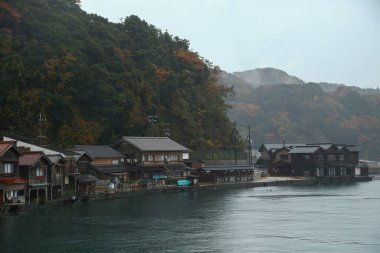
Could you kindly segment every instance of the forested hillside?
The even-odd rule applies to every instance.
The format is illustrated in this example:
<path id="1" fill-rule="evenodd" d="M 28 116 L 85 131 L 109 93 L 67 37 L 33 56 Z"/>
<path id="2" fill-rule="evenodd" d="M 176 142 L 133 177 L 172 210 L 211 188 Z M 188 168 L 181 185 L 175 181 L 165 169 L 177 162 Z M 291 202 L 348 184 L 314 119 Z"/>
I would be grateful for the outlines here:
<path id="1" fill-rule="evenodd" d="M 135 16 L 128 17 L 120 23 L 115 24 L 99 16 L 85 13 L 73 0 L 10 0 L 0 2 L 0 130 L 4 132 L 10 131 L 27 136 L 37 136 L 41 130 L 47 137 L 44 141 L 64 146 L 69 146 L 74 144 L 109 143 L 123 135 L 161 135 L 165 132 L 177 141 L 194 149 L 198 147 L 219 147 L 228 145 L 232 126 L 226 114 L 227 107 L 223 99 L 231 90 L 218 84 L 216 76 L 217 69 L 196 53 L 189 50 L 189 42 L 162 31 Z M 40 114 L 43 120 L 38 121 Z"/>
<path id="2" fill-rule="evenodd" d="M 380 160 L 380 92 L 376 89 L 363 89 L 341 85 L 309 83 L 299 84 L 272 84 L 266 83 L 256 88 L 245 82 L 229 83 L 234 86 L 235 94 L 229 100 L 233 108 L 230 112 L 230 117 L 240 123 L 242 133 L 250 123 L 256 148 L 263 142 L 280 142 L 284 140 L 289 143 L 294 142 L 324 142 L 351 143 L 359 145 L 362 149 L 361 158 Z M 225 85 L 234 78 L 224 78 Z M 270 80 L 270 76 L 264 79 Z"/>

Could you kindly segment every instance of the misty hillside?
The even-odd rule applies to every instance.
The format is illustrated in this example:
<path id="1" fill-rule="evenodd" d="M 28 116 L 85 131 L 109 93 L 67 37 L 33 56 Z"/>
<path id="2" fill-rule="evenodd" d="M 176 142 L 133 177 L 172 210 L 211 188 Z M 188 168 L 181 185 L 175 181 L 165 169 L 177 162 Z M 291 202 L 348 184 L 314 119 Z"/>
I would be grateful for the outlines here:
<path id="1" fill-rule="evenodd" d="M 246 84 L 249 79 L 245 77 L 244 82 L 240 81 L 243 75 L 239 74 L 235 79 L 229 74 L 223 74 L 229 78 L 224 80 L 225 85 L 230 81 L 229 85 L 234 87 L 235 94 L 227 99 L 232 108 L 229 112 L 230 119 L 238 122 L 239 130 L 246 135 L 250 123 L 256 148 L 263 142 L 303 142 L 322 142 L 353 143 L 359 145 L 362 149 L 361 157 L 378 160 L 380 156 L 380 94 L 378 89 L 361 89 L 357 87 L 347 87 L 343 85 L 324 83 L 303 83 L 300 79 L 286 75 L 283 71 L 272 69 L 266 71 L 258 70 L 240 72 L 241 73 L 260 73 L 260 75 L 252 75 L 253 80 L 264 80 L 259 87 Z M 278 83 L 281 79 L 289 83 Z M 289 82 L 296 82 L 290 85 Z"/>
<path id="2" fill-rule="evenodd" d="M 124 135 L 145 136 L 153 135 L 162 136 L 164 132 L 169 133 L 172 138 L 190 148 L 202 147 L 207 148 L 225 147 L 229 144 L 232 125 L 227 115 L 227 106 L 223 99 L 231 90 L 218 84 L 214 66 L 189 49 L 189 42 L 162 31 L 135 16 L 129 16 L 120 23 L 112 23 L 100 16 L 87 13 L 80 9 L 76 0 L 15 0 L 0 1 L 0 131 L 14 133 L 31 137 L 41 134 L 46 136 L 44 142 L 65 146 L 76 144 L 108 144 Z M 40 114 L 43 120 L 39 121 Z"/>
<path id="3" fill-rule="evenodd" d="M 254 87 L 257 87 L 263 85 L 287 84 L 304 84 L 304 82 L 296 77 L 288 75 L 285 71 L 280 70 L 272 68 L 256 68 L 258 69 L 244 71 L 240 72 L 234 72 L 233 75 L 234 75 L 242 80 L 247 83 Z"/>

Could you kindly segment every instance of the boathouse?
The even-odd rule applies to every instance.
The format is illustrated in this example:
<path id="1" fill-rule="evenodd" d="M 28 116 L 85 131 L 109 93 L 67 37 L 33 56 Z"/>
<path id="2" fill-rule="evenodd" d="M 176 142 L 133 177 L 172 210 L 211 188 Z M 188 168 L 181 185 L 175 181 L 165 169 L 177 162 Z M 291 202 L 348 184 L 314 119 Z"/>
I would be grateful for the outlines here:
<path id="1" fill-rule="evenodd" d="M 19 177 L 19 158 L 22 155 L 20 151 L 16 146 L 16 142 L 8 141 L 0 141 L 0 207 L 6 206 L 17 205 L 21 205 L 25 203 L 26 184 L 29 182 Z"/>
<path id="2" fill-rule="evenodd" d="M 274 144 L 263 144 L 258 151 L 262 154 L 257 163 L 257 165 L 265 166 L 271 175 L 282 176 L 296 176 L 327 177 L 338 177 L 342 178 L 346 177 L 350 178 L 359 176 L 355 171 L 359 169 L 359 154 L 360 150 L 354 145 L 344 144 L 322 143 L 306 143 L 282 144 L 276 143 Z"/>

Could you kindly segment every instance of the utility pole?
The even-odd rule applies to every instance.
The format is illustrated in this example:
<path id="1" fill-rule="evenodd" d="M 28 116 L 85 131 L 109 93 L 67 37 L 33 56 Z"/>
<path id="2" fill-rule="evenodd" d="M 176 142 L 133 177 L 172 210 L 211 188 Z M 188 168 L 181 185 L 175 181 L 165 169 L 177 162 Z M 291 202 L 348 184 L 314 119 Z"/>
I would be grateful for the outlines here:
<path id="1" fill-rule="evenodd" d="M 235 120 L 231 134 L 230 144 L 229 147 L 229 152 L 232 144 L 234 151 L 234 155 L 235 165 L 237 165 L 237 133 L 236 126 L 237 124 Z"/>
<path id="2" fill-rule="evenodd" d="M 236 124 L 237 124 L 235 120 L 234 125 L 234 151 L 235 165 L 237 165 L 237 133 Z"/>
<path id="3" fill-rule="evenodd" d="M 247 139 L 248 143 L 248 156 L 249 164 L 253 163 L 252 162 L 252 142 L 251 135 L 250 124 L 249 126 L 248 141 Z"/>

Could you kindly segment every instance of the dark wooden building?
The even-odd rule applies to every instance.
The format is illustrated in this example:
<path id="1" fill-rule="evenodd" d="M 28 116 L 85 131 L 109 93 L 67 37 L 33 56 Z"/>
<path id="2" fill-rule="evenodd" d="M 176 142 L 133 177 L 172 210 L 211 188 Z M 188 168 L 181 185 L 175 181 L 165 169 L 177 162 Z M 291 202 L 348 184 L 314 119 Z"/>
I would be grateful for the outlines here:
<path id="1" fill-rule="evenodd" d="M 49 199 L 48 190 L 50 186 L 48 179 L 48 170 L 51 170 L 51 163 L 49 159 L 45 155 L 43 152 L 36 151 L 34 152 L 26 152 L 21 156 L 19 160 L 20 170 L 20 177 L 28 181 L 27 190 L 27 201 L 30 202 L 40 203 L 45 202 Z"/>
<path id="2" fill-rule="evenodd" d="M 0 207 L 7 205 L 21 204 L 25 204 L 26 184 L 29 182 L 19 177 L 19 158 L 22 155 L 20 151 L 16 146 L 16 142 L 8 141 L 0 141 Z"/>
<path id="3" fill-rule="evenodd" d="M 303 143 L 287 144 L 263 144 L 258 151 L 262 154 L 257 163 L 257 165 L 266 167 L 271 175 L 290 176 L 333 177 L 355 177 L 359 174 L 354 171 L 359 169 L 359 154 L 360 150 L 354 145 L 326 143 Z M 364 177 L 366 172 L 364 172 L 359 175 Z"/>
<path id="4" fill-rule="evenodd" d="M 126 163 L 131 165 L 138 169 L 139 175 L 136 176 L 148 179 L 153 179 L 163 181 L 167 179 L 180 179 L 185 178 L 191 174 L 191 169 L 185 165 L 183 161 L 189 157 L 189 149 L 181 145 L 167 137 L 131 137 L 125 136 L 112 146 L 115 149 L 125 155 Z"/>

